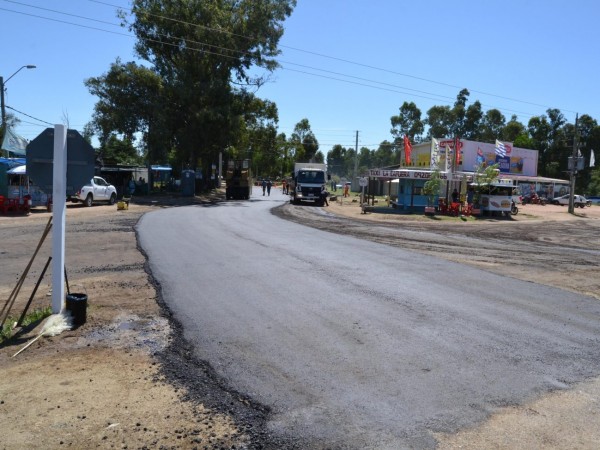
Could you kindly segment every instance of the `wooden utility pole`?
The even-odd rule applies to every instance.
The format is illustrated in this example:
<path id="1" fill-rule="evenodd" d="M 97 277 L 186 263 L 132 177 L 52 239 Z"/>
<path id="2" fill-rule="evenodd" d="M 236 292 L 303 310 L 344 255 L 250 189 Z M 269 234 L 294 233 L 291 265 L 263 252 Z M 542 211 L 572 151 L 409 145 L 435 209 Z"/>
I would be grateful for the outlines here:
<path id="1" fill-rule="evenodd" d="M 357 178 L 358 164 L 358 136 L 359 132 L 357 129 L 356 133 L 355 148 L 355 162 L 354 167 L 353 178 L 352 182 Z"/>
<path id="2" fill-rule="evenodd" d="M 578 154 L 578 115 L 577 113 L 575 124 L 573 146 L 573 152 L 570 170 L 570 187 L 569 202 L 568 211 L 570 214 L 574 214 L 574 201 L 575 183 L 577 170 Z"/>

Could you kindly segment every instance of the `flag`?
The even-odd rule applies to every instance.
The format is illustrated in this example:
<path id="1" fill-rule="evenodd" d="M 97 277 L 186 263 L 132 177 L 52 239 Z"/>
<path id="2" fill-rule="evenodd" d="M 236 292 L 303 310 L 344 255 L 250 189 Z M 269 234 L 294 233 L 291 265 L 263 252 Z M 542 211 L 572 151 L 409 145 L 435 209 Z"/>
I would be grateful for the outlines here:
<path id="1" fill-rule="evenodd" d="M 439 145 L 439 141 L 433 138 L 432 137 L 431 150 L 431 157 L 430 166 L 433 171 L 439 167 L 439 151 L 440 153 Z"/>
<path id="2" fill-rule="evenodd" d="M 460 145 L 460 138 L 456 137 L 454 141 L 455 157 L 455 167 L 458 168 L 460 161 L 460 152 L 461 154 Z"/>
<path id="3" fill-rule="evenodd" d="M 591 150 L 590 161 L 590 167 L 594 167 L 595 165 L 595 155 L 593 150 Z"/>
<path id="4" fill-rule="evenodd" d="M 446 142 L 444 147 L 445 159 L 445 172 L 448 172 L 448 166 L 449 150 L 449 146 L 448 142 Z"/>
<path id="5" fill-rule="evenodd" d="M 6 127 L 5 135 L 2 144 L 2 149 L 13 154 L 13 156 L 25 156 L 26 154 L 27 140 L 23 138 L 15 133 L 8 127 Z"/>
<path id="6" fill-rule="evenodd" d="M 405 135 L 404 138 L 405 157 L 405 161 L 407 165 L 410 165 L 412 146 L 409 139 L 407 135 Z"/>
<path id="7" fill-rule="evenodd" d="M 495 151 L 496 155 L 500 157 L 506 157 L 506 149 L 505 144 L 497 140 L 496 139 L 496 144 Z"/>

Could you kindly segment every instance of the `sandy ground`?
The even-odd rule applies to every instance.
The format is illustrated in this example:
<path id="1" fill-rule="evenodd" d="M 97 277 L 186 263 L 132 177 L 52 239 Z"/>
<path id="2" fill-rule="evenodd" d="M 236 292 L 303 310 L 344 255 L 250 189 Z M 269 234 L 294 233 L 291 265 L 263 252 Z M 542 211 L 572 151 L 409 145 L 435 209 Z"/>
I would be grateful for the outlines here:
<path id="1" fill-rule="evenodd" d="M 87 322 L 82 326 L 54 337 L 43 337 L 15 358 L 11 356 L 40 332 L 42 324 L 16 331 L 15 338 L 0 346 L 0 415 L 3 424 L 0 440 L 1 449 L 61 448 L 289 448 L 295 445 L 274 440 L 263 428 L 269 411 L 223 385 L 206 364 L 193 360 L 150 275 L 146 272 L 145 257 L 137 246 L 134 225 L 143 213 L 162 207 L 176 207 L 184 201 L 161 198 L 117 212 L 115 206 L 69 206 L 67 213 L 66 267 L 71 291 L 88 295 Z M 600 207 L 578 209 L 575 216 L 569 215 L 564 207 L 529 205 L 520 207 L 520 214 L 508 219 L 490 219 L 430 218 L 392 214 L 363 214 L 353 198 L 334 201 L 326 208 L 284 205 L 275 214 L 316 227 L 436 255 L 535 282 L 557 286 L 600 298 L 599 256 L 600 246 Z M 554 392 L 529 404 L 501 409 L 478 427 L 449 436 L 438 435 L 439 448 L 600 448 L 600 379 L 592 379 L 566 390 Z M 51 214 L 40 211 L 27 216 L 0 216 L 0 307 L 4 306 L 30 259 Z M 51 252 L 51 234 L 42 246 L 12 309 L 14 317 L 20 315 Z M 30 308 L 50 305 L 50 275 L 46 273 Z M 196 203 L 219 201 L 220 195 L 210 198 L 195 198 Z"/>

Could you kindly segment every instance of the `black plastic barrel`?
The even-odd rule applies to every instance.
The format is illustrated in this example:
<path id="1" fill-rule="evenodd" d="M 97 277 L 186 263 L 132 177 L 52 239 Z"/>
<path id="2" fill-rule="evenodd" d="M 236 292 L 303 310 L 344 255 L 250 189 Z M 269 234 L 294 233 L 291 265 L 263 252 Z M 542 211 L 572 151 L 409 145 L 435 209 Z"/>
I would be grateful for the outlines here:
<path id="1" fill-rule="evenodd" d="M 66 309 L 71 312 L 73 319 L 73 326 L 80 326 L 86 322 L 86 318 L 87 302 L 88 298 L 86 294 L 76 293 L 72 293 L 66 295 Z"/>

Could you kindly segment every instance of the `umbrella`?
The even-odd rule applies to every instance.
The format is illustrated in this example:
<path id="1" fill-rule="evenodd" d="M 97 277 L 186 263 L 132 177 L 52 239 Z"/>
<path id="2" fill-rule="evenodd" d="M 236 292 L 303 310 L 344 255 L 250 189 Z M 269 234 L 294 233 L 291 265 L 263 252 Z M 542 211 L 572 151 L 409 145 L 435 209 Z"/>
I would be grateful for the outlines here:
<path id="1" fill-rule="evenodd" d="M 21 165 L 16 167 L 15 167 L 7 171 L 7 174 L 14 175 L 26 175 L 26 165 Z"/>

